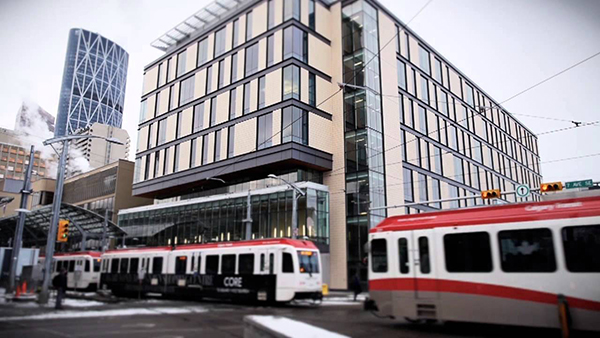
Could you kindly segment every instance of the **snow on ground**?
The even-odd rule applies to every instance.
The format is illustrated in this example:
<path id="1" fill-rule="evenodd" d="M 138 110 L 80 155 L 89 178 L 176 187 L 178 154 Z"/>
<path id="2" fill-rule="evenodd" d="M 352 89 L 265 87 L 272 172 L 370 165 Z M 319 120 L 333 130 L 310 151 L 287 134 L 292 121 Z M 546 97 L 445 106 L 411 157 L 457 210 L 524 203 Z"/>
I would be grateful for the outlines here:
<path id="1" fill-rule="evenodd" d="M 368 295 L 366 294 L 359 294 L 355 302 L 354 299 L 353 295 L 346 296 L 344 297 L 324 297 L 322 303 L 322 305 L 355 305 L 363 303 L 366 299 Z"/>
<path id="2" fill-rule="evenodd" d="M 110 310 L 80 311 L 76 310 L 70 311 L 55 311 L 48 313 L 28 316 L 6 317 L 0 318 L 0 322 L 12 321 L 31 320 L 63 319 L 74 318 L 106 317 L 121 316 L 151 315 L 170 314 L 203 313 L 208 311 L 205 307 L 195 306 L 193 307 L 171 307 L 155 308 L 151 309 L 145 308 L 118 309 Z"/>
<path id="3" fill-rule="evenodd" d="M 317 327 L 298 321 L 292 320 L 286 317 L 272 316 L 250 315 L 252 316 L 245 316 L 252 322 L 254 322 L 278 333 L 284 334 L 285 337 L 296 338 L 311 338 L 315 337 L 336 338 L 343 338 L 348 336 L 342 335 Z"/>
<path id="4" fill-rule="evenodd" d="M 6 291 L 5 288 L 0 288 L 0 304 L 4 303 L 6 302 L 5 295 Z"/>

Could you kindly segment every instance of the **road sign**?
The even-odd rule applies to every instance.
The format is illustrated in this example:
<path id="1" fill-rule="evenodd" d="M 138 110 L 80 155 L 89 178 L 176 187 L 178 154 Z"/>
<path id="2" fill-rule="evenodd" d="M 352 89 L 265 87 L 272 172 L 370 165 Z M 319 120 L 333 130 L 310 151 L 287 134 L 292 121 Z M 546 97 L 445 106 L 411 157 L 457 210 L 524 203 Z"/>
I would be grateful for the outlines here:
<path id="1" fill-rule="evenodd" d="M 530 194 L 530 188 L 529 186 L 525 184 L 520 184 L 522 185 L 517 186 L 515 190 L 516 196 L 522 198 L 527 198 Z"/>
<path id="2" fill-rule="evenodd" d="M 594 186 L 593 185 L 593 180 L 589 179 L 587 180 L 582 180 L 578 181 L 566 182 L 566 189 L 585 188 Z"/>

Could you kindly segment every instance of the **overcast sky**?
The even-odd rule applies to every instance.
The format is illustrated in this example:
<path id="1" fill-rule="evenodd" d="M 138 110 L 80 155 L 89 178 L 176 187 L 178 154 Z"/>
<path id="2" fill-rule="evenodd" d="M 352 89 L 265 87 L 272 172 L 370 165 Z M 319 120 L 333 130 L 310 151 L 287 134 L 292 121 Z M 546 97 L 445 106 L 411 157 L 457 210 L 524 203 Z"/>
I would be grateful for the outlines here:
<path id="1" fill-rule="evenodd" d="M 600 51 L 600 0 L 435 0 L 409 25 L 413 30 L 499 103 L 540 81 Z M 55 0 L 0 0 L 0 74 L 0 126 L 12 129 L 18 108 L 24 99 L 34 101 L 51 114 L 56 115 L 69 29 L 78 27 L 97 32 L 122 46 L 130 54 L 123 127 L 128 130 L 134 145 L 137 138 L 137 124 L 144 66 L 163 54 L 149 45 L 152 41 L 208 3 L 202 0 L 157 1 L 153 0 L 123 1 Z M 517 115 L 522 114 L 551 118 L 591 122 L 599 121 L 600 60 L 599 56 L 502 105 L 536 134 L 568 127 L 571 123 Z M 545 164 L 543 162 L 566 158 L 600 153 L 600 125 L 539 136 L 542 171 L 545 181 L 593 178 L 600 181 L 600 156 Z M 379 0 L 406 23 L 425 4 L 427 0 Z"/>

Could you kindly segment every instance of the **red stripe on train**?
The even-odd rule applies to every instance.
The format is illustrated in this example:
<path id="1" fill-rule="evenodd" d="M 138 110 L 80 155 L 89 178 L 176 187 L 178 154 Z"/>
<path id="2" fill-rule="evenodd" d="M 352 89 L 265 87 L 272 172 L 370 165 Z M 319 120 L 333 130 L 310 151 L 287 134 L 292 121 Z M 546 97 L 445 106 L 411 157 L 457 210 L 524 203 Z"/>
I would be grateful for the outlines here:
<path id="1" fill-rule="evenodd" d="M 434 279 L 425 279 L 396 278 L 392 279 L 378 279 L 369 281 L 369 289 L 375 291 L 416 291 L 415 284 L 418 281 L 418 288 L 420 291 L 470 294 L 505 298 L 543 303 L 552 304 L 557 304 L 557 295 L 555 294 L 526 289 L 496 285 L 461 281 Z M 592 301 L 574 297 L 567 297 L 568 303 L 570 307 L 596 311 L 600 311 L 600 302 Z"/>

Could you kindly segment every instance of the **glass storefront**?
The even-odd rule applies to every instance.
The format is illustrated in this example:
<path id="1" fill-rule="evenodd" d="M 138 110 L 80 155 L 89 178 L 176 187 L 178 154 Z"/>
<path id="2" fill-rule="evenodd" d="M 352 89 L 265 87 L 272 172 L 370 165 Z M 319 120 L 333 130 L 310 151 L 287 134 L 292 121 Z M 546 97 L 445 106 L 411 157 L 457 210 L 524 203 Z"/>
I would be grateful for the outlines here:
<path id="1" fill-rule="evenodd" d="M 245 223 L 247 208 L 247 192 L 234 193 L 190 199 L 119 211 L 118 225 L 129 234 L 124 243 L 129 246 L 156 246 L 243 240 L 245 233 Z M 251 190 L 251 203 L 252 239 L 292 237 L 292 192 L 285 185 L 256 190 Z M 298 199 L 298 238 L 308 239 L 319 245 L 320 249 L 327 249 L 329 242 L 329 194 L 325 186 L 310 182 L 304 182 L 296 184 L 307 194 Z"/>

